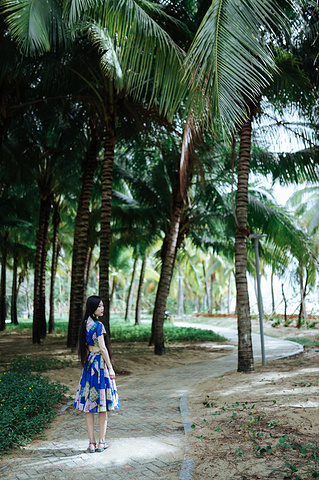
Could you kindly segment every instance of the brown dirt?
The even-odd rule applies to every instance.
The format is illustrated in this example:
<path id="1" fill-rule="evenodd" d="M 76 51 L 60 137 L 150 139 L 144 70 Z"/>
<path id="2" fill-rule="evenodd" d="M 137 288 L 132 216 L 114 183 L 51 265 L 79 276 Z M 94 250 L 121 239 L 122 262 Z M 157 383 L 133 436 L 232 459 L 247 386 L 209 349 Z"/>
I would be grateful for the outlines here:
<path id="1" fill-rule="evenodd" d="M 76 352 L 66 347 L 66 341 L 65 337 L 58 335 L 49 336 L 43 341 L 41 345 L 33 344 L 30 336 L 16 332 L 5 332 L 0 335 L 0 372 L 5 370 L 8 366 L 13 358 L 17 356 L 26 355 L 31 358 L 52 357 L 63 361 L 72 362 L 71 366 L 63 367 L 63 369 L 53 370 L 43 373 L 48 376 L 54 381 L 58 381 L 69 387 L 71 393 L 75 393 L 81 372 L 81 366 Z M 117 382 L 120 382 L 121 377 L 135 373 L 145 373 L 153 371 L 157 369 L 178 366 L 204 360 L 209 357 L 209 358 L 221 356 L 227 354 L 224 350 L 208 353 L 206 349 L 198 345 L 178 346 L 169 346 L 166 350 L 166 355 L 162 356 L 156 356 L 153 352 L 153 347 L 149 347 L 144 343 L 118 344 L 114 343 L 112 346 L 114 361 L 114 365 L 117 376 Z M 208 342 L 207 347 L 211 346 Z"/>
<path id="2" fill-rule="evenodd" d="M 307 348 L 303 354 L 283 360 L 268 362 L 266 366 L 255 365 L 255 372 L 248 374 L 233 372 L 200 382 L 194 389 L 194 394 L 190 396 L 188 404 L 194 428 L 186 437 L 190 447 L 188 453 L 194 463 L 192 475 L 194 480 L 205 479 L 227 480 L 276 479 L 312 479 L 314 472 L 319 472 L 319 448 L 316 444 L 319 432 L 319 417 L 318 413 L 319 399 L 318 385 L 319 381 L 319 349 Z M 72 361 L 72 365 L 61 370 L 53 370 L 47 373 L 52 380 L 58 380 L 68 386 L 73 397 L 81 371 L 76 353 L 65 347 L 65 338 L 57 336 L 48 337 L 42 345 L 33 345 L 29 336 L 16 333 L 0 335 L 0 370 L 4 371 L 13 356 L 25 354 L 38 357 L 49 356 Z M 162 357 L 155 356 L 152 349 L 142 344 L 121 345 L 113 344 L 118 384 L 123 375 L 140 372 L 149 372 L 156 369 L 196 362 L 212 356 L 211 352 L 192 348 L 170 347 L 166 355 Z M 271 329 L 277 336 L 292 337 L 318 335 L 318 329 L 300 333 L 293 327 L 286 328 Z M 216 356 L 226 354 L 215 352 Z M 267 328 L 265 333 L 272 331 Z"/>

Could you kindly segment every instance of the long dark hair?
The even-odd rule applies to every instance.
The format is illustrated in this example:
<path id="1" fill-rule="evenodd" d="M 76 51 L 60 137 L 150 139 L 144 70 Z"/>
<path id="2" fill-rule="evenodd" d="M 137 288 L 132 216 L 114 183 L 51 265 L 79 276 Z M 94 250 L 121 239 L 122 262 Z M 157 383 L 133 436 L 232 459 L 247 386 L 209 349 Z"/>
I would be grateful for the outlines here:
<path id="1" fill-rule="evenodd" d="M 80 325 L 78 339 L 78 354 L 80 358 L 82 366 L 84 366 L 87 360 L 88 352 L 86 341 L 86 322 L 89 317 L 94 318 L 92 319 L 97 320 L 94 314 L 98 307 L 102 299 L 98 296 L 93 295 L 88 298 L 86 302 L 86 308 L 84 316 L 82 321 Z M 105 335 L 105 343 L 111 360 L 112 362 L 112 357 L 110 345 L 109 335 Z"/>

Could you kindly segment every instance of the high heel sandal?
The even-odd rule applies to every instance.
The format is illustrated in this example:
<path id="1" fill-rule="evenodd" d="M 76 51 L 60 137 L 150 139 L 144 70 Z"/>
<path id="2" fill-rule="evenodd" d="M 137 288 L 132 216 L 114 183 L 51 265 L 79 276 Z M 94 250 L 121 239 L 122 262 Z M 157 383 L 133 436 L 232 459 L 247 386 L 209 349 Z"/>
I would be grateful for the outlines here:
<path id="1" fill-rule="evenodd" d="M 98 444 L 98 448 L 95 450 L 98 452 L 102 452 L 109 447 L 108 443 L 107 445 L 106 442 L 99 442 Z"/>
<path id="2" fill-rule="evenodd" d="M 88 452 L 91 453 L 95 453 L 96 449 L 96 444 L 95 442 L 91 442 L 89 443 Z M 89 447 L 93 446 L 93 448 L 91 448 Z"/>

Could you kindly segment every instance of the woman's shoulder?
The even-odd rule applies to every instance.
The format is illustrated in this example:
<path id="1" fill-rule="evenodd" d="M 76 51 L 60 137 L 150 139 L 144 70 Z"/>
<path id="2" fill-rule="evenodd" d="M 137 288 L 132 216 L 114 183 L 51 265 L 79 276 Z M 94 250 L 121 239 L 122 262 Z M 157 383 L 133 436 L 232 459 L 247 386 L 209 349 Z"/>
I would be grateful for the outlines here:
<path id="1" fill-rule="evenodd" d="M 90 329 L 103 329 L 105 328 L 103 324 L 103 323 L 96 319 L 91 318 L 93 317 L 88 317 L 87 322 L 87 328 Z"/>
<path id="2" fill-rule="evenodd" d="M 86 321 L 86 326 L 88 330 L 92 329 L 92 328 L 96 327 L 96 323 L 97 323 L 92 317 L 88 317 Z"/>

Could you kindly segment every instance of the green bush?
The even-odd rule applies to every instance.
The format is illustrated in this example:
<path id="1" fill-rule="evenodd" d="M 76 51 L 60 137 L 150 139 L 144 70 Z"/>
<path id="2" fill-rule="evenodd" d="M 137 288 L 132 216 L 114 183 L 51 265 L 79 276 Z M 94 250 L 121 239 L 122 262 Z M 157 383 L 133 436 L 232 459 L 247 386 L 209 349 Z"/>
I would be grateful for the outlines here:
<path id="1" fill-rule="evenodd" d="M 47 378 L 40 375 L 23 372 L 7 371 L 0 376 L 0 451 L 5 452 L 10 449 L 19 447 L 31 441 L 34 436 L 43 432 L 46 425 L 56 414 L 56 406 L 68 389 L 67 387 L 62 385 L 58 382 L 52 382 Z"/>
<path id="2" fill-rule="evenodd" d="M 225 341 L 226 339 L 211 330 L 198 329 L 191 327 L 176 327 L 173 325 L 165 323 L 164 326 L 164 335 L 165 341 L 170 343 L 185 342 L 219 341 Z M 143 324 L 141 325 L 137 325 L 111 326 L 111 338 L 112 342 L 119 342 L 123 343 L 130 342 L 148 342 L 151 335 L 151 324 Z"/>
<path id="3" fill-rule="evenodd" d="M 67 366 L 72 366 L 72 361 L 68 360 L 63 360 L 53 357 L 49 358 L 41 357 L 29 357 L 25 355 L 14 357 L 11 363 L 9 370 L 11 371 L 24 373 L 33 372 L 44 372 L 53 369 L 59 369 L 63 368 Z"/>
<path id="4" fill-rule="evenodd" d="M 19 322 L 17 326 L 11 323 L 6 324 L 6 328 L 5 332 L 10 333 L 10 331 L 17 331 L 23 333 L 26 331 L 32 331 L 32 327 L 33 323 L 30 319 L 26 320 L 22 319 L 20 320 L 19 318 Z M 63 335 L 67 334 L 68 330 L 68 321 L 67 319 L 57 318 L 55 322 L 55 327 L 54 334 Z"/>

